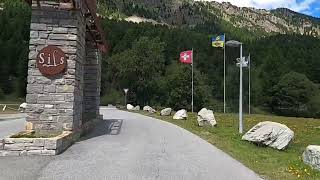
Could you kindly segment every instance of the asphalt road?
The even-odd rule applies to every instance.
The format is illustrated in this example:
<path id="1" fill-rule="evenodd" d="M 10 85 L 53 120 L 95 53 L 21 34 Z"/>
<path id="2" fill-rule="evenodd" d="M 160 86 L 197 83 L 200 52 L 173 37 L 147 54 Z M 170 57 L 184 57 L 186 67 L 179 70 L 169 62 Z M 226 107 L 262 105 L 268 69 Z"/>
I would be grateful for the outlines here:
<path id="1" fill-rule="evenodd" d="M 193 134 L 174 125 L 148 117 L 137 114 L 107 108 L 101 110 L 105 120 L 100 123 L 94 132 L 75 144 L 61 155 L 53 157 L 0 157 L 0 179 L 35 180 L 35 179 L 46 180 L 158 180 L 253 180 L 260 179 L 255 173 L 213 146 Z"/>
<path id="2" fill-rule="evenodd" d="M 18 132 L 24 129 L 25 118 L 19 118 L 19 119 L 1 120 L 0 121 L 0 139 L 1 139 L 10 135 Z"/>

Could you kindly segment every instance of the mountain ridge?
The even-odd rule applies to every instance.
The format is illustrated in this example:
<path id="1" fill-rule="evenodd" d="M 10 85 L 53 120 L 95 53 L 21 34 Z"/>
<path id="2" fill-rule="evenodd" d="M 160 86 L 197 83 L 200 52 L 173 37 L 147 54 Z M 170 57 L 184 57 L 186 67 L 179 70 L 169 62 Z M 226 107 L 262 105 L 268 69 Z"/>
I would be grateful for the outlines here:
<path id="1" fill-rule="evenodd" d="M 174 0 L 139 0 L 135 1 L 131 0 L 125 2 L 122 0 L 105 0 L 106 5 L 109 10 L 115 10 L 123 13 L 129 16 L 134 15 L 152 19 L 161 23 L 179 26 L 187 25 L 188 26 L 193 27 L 200 24 L 203 24 L 215 18 L 220 21 L 224 21 L 237 28 L 241 28 L 246 29 L 252 32 L 260 32 L 261 35 L 267 35 L 276 33 L 285 34 L 296 34 L 307 35 L 315 37 L 320 37 L 320 18 L 318 18 L 295 12 L 289 9 L 284 8 L 280 8 L 272 10 L 259 9 L 248 7 L 238 7 L 228 2 L 221 3 L 212 1 Z"/>

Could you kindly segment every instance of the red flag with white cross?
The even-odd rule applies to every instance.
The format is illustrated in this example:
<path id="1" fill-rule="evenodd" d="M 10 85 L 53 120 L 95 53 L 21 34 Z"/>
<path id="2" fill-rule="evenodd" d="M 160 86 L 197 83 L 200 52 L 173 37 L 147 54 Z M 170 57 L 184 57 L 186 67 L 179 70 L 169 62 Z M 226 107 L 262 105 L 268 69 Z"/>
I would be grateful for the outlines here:
<path id="1" fill-rule="evenodd" d="M 180 53 L 180 62 L 187 64 L 192 64 L 193 62 L 193 51 L 191 50 L 187 50 L 189 51 L 185 51 Z"/>

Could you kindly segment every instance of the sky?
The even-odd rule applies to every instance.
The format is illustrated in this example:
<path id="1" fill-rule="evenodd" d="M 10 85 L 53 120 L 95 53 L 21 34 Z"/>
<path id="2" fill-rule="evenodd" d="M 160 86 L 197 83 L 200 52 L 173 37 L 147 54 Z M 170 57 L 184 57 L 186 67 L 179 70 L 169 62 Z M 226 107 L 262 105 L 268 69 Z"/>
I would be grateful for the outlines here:
<path id="1" fill-rule="evenodd" d="M 199 0 L 202 1 L 214 1 L 221 2 L 226 1 L 224 2 L 229 2 L 234 5 L 241 7 L 253 7 L 261 9 L 269 9 L 267 10 L 283 7 L 288 8 L 297 12 L 298 12 L 316 17 L 320 18 L 320 0 Z"/>

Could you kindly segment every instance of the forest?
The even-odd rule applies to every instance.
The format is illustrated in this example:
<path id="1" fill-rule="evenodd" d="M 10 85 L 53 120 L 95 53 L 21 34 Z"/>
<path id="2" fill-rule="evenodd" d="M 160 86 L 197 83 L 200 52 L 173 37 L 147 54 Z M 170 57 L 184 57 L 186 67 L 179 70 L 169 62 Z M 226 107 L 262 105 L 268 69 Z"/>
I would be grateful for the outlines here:
<path id="1" fill-rule="evenodd" d="M 272 113 L 287 116 L 320 117 L 320 43 L 319 39 L 309 36 L 288 34 L 286 35 L 276 34 L 262 37 L 258 37 L 244 29 L 235 28 L 229 24 L 225 23 L 213 18 L 195 27 L 190 28 L 185 26 L 177 27 L 147 23 L 137 24 L 120 20 L 104 18 L 102 24 L 107 35 L 106 39 L 110 47 L 109 53 L 102 58 L 102 81 L 101 104 L 124 104 L 123 88 L 129 88 L 129 102 L 133 104 L 148 105 L 159 107 L 171 107 L 175 109 L 182 108 L 191 109 L 191 66 L 179 63 L 179 55 L 181 51 L 194 48 L 195 88 L 195 109 L 199 110 L 203 107 L 211 108 L 216 112 L 221 112 L 223 108 L 223 49 L 211 47 L 210 37 L 225 33 L 227 40 L 234 39 L 244 43 L 244 55 L 251 55 L 251 111 L 255 113 Z M 0 15 L 0 98 L 3 101 L 9 98 L 24 98 L 25 94 L 28 60 L 28 50 L 30 15 L 30 8 L 24 3 L 18 0 L 1 0 L 0 6 L 3 6 Z M 239 55 L 239 49 L 226 47 L 226 55 L 227 73 L 226 77 L 227 111 L 231 113 L 238 111 L 239 88 L 239 69 L 236 65 L 236 59 Z M 248 112 L 248 67 L 244 71 L 244 110 Z"/>

